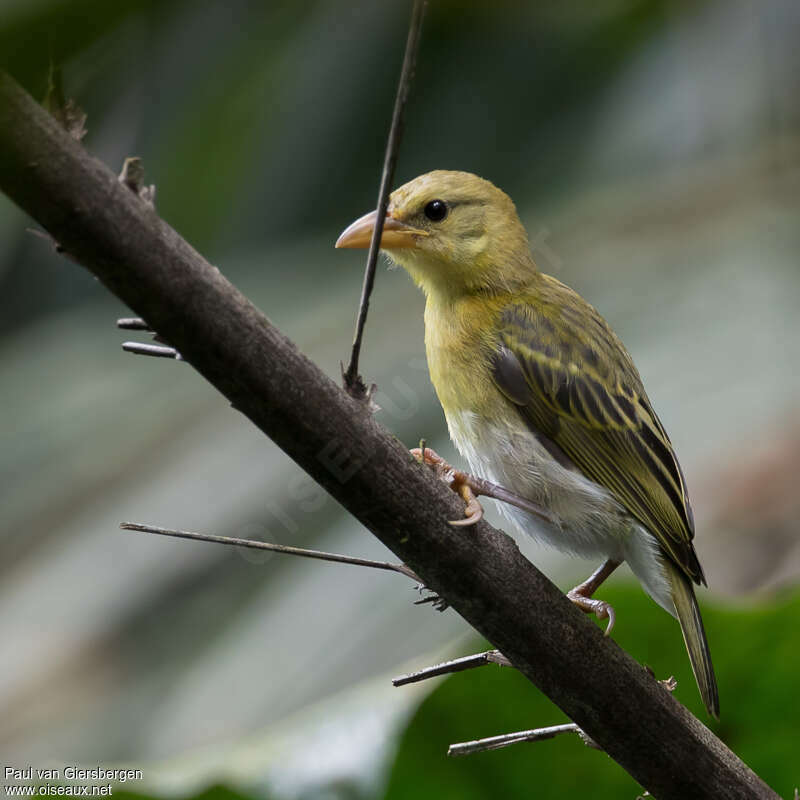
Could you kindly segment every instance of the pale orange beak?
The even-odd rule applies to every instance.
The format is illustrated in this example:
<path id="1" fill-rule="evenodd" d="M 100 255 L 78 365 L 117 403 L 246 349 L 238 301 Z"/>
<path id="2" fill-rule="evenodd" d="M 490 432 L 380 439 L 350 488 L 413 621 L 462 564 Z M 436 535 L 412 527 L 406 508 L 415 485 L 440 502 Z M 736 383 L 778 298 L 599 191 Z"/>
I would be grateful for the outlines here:
<path id="1" fill-rule="evenodd" d="M 428 235 L 428 232 L 407 225 L 399 221 L 388 214 L 385 219 L 380 242 L 380 249 L 408 248 L 416 246 L 417 239 Z M 376 220 L 376 210 L 366 214 L 355 221 L 344 230 L 336 242 L 335 248 L 345 248 L 364 249 L 369 247 Z"/>

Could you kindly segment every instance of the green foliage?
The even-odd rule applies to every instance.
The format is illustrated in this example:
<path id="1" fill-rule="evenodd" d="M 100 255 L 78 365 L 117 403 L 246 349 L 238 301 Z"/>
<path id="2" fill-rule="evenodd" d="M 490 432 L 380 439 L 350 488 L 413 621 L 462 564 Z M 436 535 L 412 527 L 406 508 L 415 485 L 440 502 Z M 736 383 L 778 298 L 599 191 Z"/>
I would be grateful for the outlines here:
<path id="1" fill-rule="evenodd" d="M 9 70 L 19 82 L 35 95 L 43 96 L 47 86 L 46 66 L 49 61 L 59 66 L 70 58 L 87 49 L 100 38 L 123 24 L 135 15 L 151 12 L 158 4 L 155 0 L 119 0 L 115 2 L 100 2 L 96 0 L 48 0 L 44 2 L 11 4 L 8 8 L 0 8 L 0 65 Z M 176 4 L 162 2 L 160 7 Z"/>
<path id="2" fill-rule="evenodd" d="M 430 798 L 468 800 L 487 797 L 590 798 L 634 798 L 641 792 L 636 783 L 605 754 L 586 748 L 575 735 L 459 758 L 448 759 L 445 754 L 449 743 L 564 722 L 564 715 L 515 671 L 501 668 L 487 667 L 449 677 L 424 701 L 403 735 L 385 796 L 386 800 Z M 614 635 L 617 642 L 642 663 L 649 665 L 660 679 L 673 675 L 678 679 L 677 696 L 778 792 L 787 797 L 800 780 L 795 751 L 800 726 L 791 708 L 795 691 L 800 634 L 796 622 L 800 607 L 800 595 L 766 608 L 737 611 L 705 606 L 703 611 L 720 686 L 722 722 L 714 724 L 703 711 L 676 621 L 659 610 L 637 587 L 604 590 L 603 597 L 615 605 L 619 619 Z"/>

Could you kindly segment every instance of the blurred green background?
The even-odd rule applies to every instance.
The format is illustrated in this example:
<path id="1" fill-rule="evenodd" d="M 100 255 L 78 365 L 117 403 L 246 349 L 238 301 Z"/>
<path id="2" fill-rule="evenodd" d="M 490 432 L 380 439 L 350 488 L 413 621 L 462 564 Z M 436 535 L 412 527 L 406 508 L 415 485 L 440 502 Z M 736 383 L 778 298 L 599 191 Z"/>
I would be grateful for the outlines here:
<path id="1" fill-rule="evenodd" d="M 36 225 L 0 196 L 0 642 L 0 751 L 5 765 L 135 765 L 145 776 L 124 789 L 147 797 L 308 798 L 636 797 L 640 790 L 612 761 L 571 737 L 448 761 L 444 753 L 451 742 L 561 722 L 564 717 L 516 673 L 492 667 L 415 687 L 392 689 L 390 676 L 484 646 L 455 613 L 414 607 L 415 590 L 402 577 L 118 531 L 125 519 L 382 558 L 387 552 L 185 365 L 124 355 L 114 319 L 129 313 L 85 272 L 26 230 Z M 683 462 L 698 523 L 697 547 L 711 586 L 701 597 L 721 686 L 722 722 L 711 726 L 784 797 L 800 782 L 796 761 L 798 633 L 800 401 L 800 6 L 794 0 L 523 2 L 469 3 L 433 0 L 428 11 L 396 184 L 432 168 L 468 169 L 489 178 L 515 198 L 540 267 L 576 288 L 605 315 L 627 344 Z M 86 146 L 116 170 L 129 155 L 141 155 L 162 216 L 227 275 L 333 377 L 348 354 L 364 255 L 331 249 L 340 229 L 373 206 L 411 3 L 392 0 L 175 2 L 148 0 L 5 0 L 0 6 L 0 62 L 39 99 L 44 96 L 50 62 L 62 67 L 65 90 L 88 114 Z M 380 420 L 410 446 L 422 437 L 455 460 L 424 364 L 421 298 L 404 273 L 379 272 L 361 370 L 379 386 Z M 617 605 L 616 641 L 662 676 L 678 677 L 677 699 L 700 712 L 678 627 L 622 573 L 603 594 Z M 521 543 L 525 552 L 565 589 L 596 567 Z"/>

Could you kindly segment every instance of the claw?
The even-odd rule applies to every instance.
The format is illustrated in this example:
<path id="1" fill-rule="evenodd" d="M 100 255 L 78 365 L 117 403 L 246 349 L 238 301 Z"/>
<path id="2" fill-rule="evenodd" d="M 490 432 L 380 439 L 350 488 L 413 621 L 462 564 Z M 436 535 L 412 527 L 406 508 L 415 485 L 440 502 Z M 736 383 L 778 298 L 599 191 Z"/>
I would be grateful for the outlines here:
<path id="1" fill-rule="evenodd" d="M 483 508 L 471 488 L 467 483 L 458 483 L 454 478 L 455 489 L 466 503 L 465 510 L 465 517 L 462 519 L 448 521 L 450 525 L 461 527 L 467 527 L 475 524 L 483 518 Z"/>
<path id="2" fill-rule="evenodd" d="M 421 463 L 433 467 L 436 472 L 448 485 L 452 490 L 457 492 L 466 504 L 464 519 L 450 520 L 449 524 L 460 527 L 466 527 L 478 523 L 483 517 L 483 509 L 471 485 L 473 479 L 467 474 L 453 468 L 440 456 L 433 450 L 425 446 L 423 441 L 421 447 L 411 449 L 409 453 Z"/>
<path id="3" fill-rule="evenodd" d="M 463 526 L 475 525 L 483 516 L 483 510 L 476 496 L 486 496 L 514 506 L 558 527 L 562 527 L 563 523 L 550 511 L 530 500 L 489 481 L 455 469 L 433 450 L 426 447 L 423 439 L 418 448 L 411 449 L 410 454 L 418 461 L 434 469 L 438 476 L 463 498 L 467 506 L 465 510 L 466 516 L 463 520 L 449 521 L 452 525 Z"/>
<path id="4" fill-rule="evenodd" d="M 571 601 L 586 613 L 593 613 L 600 620 L 608 619 L 608 623 L 605 630 L 604 635 L 608 636 L 614 627 L 616 620 L 616 615 L 613 607 L 607 602 L 589 597 L 579 591 L 580 586 L 575 589 L 571 590 L 567 593 L 567 598 Z"/>
<path id="5" fill-rule="evenodd" d="M 604 635 L 609 636 L 616 622 L 616 615 L 612 606 L 604 601 L 595 599 L 591 596 L 616 568 L 621 563 L 610 558 L 585 581 L 568 592 L 566 597 L 586 613 L 594 613 L 599 620 L 609 619 Z"/>
<path id="6" fill-rule="evenodd" d="M 595 613 L 599 619 L 608 619 L 608 623 L 604 632 L 604 636 L 609 636 L 616 622 L 616 615 L 613 606 L 603 601 L 599 601 L 601 604 L 601 611 Z"/>

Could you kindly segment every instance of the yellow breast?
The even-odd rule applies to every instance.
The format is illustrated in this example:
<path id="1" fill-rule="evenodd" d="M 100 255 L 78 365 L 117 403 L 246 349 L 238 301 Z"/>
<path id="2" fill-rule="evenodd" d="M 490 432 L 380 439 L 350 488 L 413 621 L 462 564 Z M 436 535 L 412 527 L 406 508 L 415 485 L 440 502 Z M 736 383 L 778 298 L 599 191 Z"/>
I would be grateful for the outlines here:
<path id="1" fill-rule="evenodd" d="M 425 341 L 428 364 L 432 382 L 448 420 L 456 413 L 465 411 L 490 417 L 502 414 L 507 402 L 493 382 L 491 361 L 495 346 L 495 304 L 488 305 L 485 298 L 468 296 L 439 304 L 429 296 L 425 312 Z"/>

